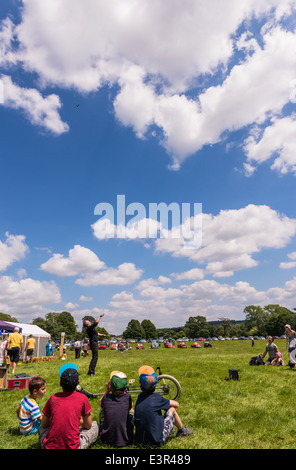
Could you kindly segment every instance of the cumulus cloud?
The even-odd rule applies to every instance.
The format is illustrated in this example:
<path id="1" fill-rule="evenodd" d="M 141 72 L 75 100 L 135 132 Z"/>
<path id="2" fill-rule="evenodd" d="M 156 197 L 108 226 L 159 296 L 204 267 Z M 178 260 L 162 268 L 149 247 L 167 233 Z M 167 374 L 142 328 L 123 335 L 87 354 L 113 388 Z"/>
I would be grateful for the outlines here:
<path id="1" fill-rule="evenodd" d="M 251 165 L 257 165 L 274 157 L 274 161 L 270 168 L 284 174 L 290 172 L 296 174 L 296 146 L 295 142 L 296 126 L 296 116 L 294 115 L 282 118 L 276 118 L 273 120 L 271 125 L 265 128 L 259 138 L 257 140 L 255 135 L 251 135 L 245 142 L 245 150 L 248 160 Z"/>
<path id="2" fill-rule="evenodd" d="M 25 113 L 31 123 L 46 129 L 54 134 L 59 135 L 68 131 L 69 128 L 67 124 L 62 121 L 59 114 L 59 110 L 62 105 L 60 99 L 56 94 L 52 94 L 44 98 L 39 91 L 33 88 L 27 88 L 21 87 L 12 82 L 11 78 L 7 75 L 1 76 L 1 81 L 3 88 L 3 105 L 6 107 L 20 110 Z"/>
<path id="3" fill-rule="evenodd" d="M 194 250 L 184 249 L 184 241 L 181 237 L 177 239 L 157 239 L 155 243 L 156 253 L 169 253 L 175 257 L 186 257 L 199 264 L 205 265 L 206 273 L 219 277 L 228 277 L 233 275 L 235 271 L 255 267 L 259 262 L 252 256 L 268 248 L 278 249 L 287 245 L 296 233 L 296 220 L 281 214 L 267 206 L 258 206 L 250 204 L 244 208 L 235 210 L 223 210 L 217 215 L 203 214 L 202 229 L 202 244 L 200 249 Z"/>
<path id="4" fill-rule="evenodd" d="M 105 263 L 100 260 L 95 253 L 90 250 L 89 249 L 79 245 L 75 245 L 74 248 L 69 250 L 68 258 L 66 258 L 61 254 L 55 254 L 47 261 L 41 265 L 41 269 L 52 274 L 63 277 L 70 276 L 74 276 L 82 273 L 91 272 L 95 270 L 105 269 Z"/>
<path id="5" fill-rule="evenodd" d="M 239 281 L 233 284 L 223 283 L 213 280 L 205 279 L 187 284 L 182 284 L 175 288 L 168 287 L 167 289 L 161 287 L 156 279 L 149 279 L 142 281 L 137 287 L 139 299 L 134 292 L 123 291 L 113 295 L 105 311 L 104 324 L 109 325 L 119 333 L 123 331 L 130 320 L 136 317 L 140 322 L 147 317 L 159 327 L 181 326 L 185 324 L 189 316 L 201 315 L 206 317 L 208 321 L 217 318 L 217 311 L 231 318 L 243 319 L 243 310 L 246 305 L 266 305 L 270 303 L 285 305 L 289 308 L 293 308 L 296 300 L 295 290 L 296 276 L 281 287 L 273 287 L 266 290 L 258 290 L 248 282 Z"/>
<path id="6" fill-rule="evenodd" d="M 225 133 L 255 124 L 262 126 L 270 118 L 278 115 L 289 100 L 289 83 L 294 79 L 296 34 L 286 29 L 283 21 L 296 7 L 296 0 L 227 0 L 223 2 L 219 0 L 183 1 L 131 0 L 86 0 L 81 4 L 66 0 L 45 0 L 41 3 L 34 0 L 25 0 L 20 23 L 15 26 L 8 17 L 2 23 L 0 38 L 0 61 L 5 64 L 20 62 L 26 71 L 38 74 L 40 87 L 53 85 L 68 89 L 73 87 L 83 93 L 97 90 L 104 85 L 116 86 L 117 94 L 114 100 L 114 111 L 117 118 L 123 125 L 132 127 L 139 138 L 144 138 L 151 126 L 157 126 L 162 135 L 160 141 L 172 158 L 171 168 L 178 169 L 185 159 L 207 145 L 219 142 Z M 58 134 L 68 131 L 68 125 L 61 120 L 59 113 L 61 104 L 56 94 L 43 98 L 38 91 L 21 89 L 6 77 L 11 106 L 24 110 L 32 123 L 40 125 Z M 295 170 L 290 151 L 288 158 L 285 154 L 274 166 L 282 172 Z M 254 170 L 248 161 L 247 170 L 249 177 Z M 252 25 L 264 24 L 259 32 Z M 237 32 L 240 25 L 243 31 L 238 37 Z M 13 37 L 18 45 L 12 48 Z M 211 81 L 217 75 L 219 80 Z"/>
<path id="7" fill-rule="evenodd" d="M 123 263 L 116 268 L 108 268 L 100 272 L 94 272 L 86 273 L 83 277 L 76 280 L 76 284 L 83 286 L 111 285 L 124 285 L 133 283 L 141 277 L 143 270 L 137 269 L 134 263 Z"/>
<path id="8" fill-rule="evenodd" d="M 7 232 L 6 234 L 6 239 L 3 243 L 0 239 L 0 271 L 4 271 L 12 264 L 17 261 L 21 260 L 28 252 L 29 248 L 25 242 L 25 236 L 21 235 L 12 235 Z"/>
<path id="9" fill-rule="evenodd" d="M 13 315 L 20 317 L 27 315 L 31 316 L 37 314 L 46 314 L 45 305 L 57 304 L 61 302 L 61 297 L 60 290 L 54 282 L 43 282 L 29 278 L 16 280 L 9 276 L 2 276 L 0 279 L 0 310 L 3 312 L 8 312 Z"/>
<path id="10" fill-rule="evenodd" d="M 132 263 L 123 263 L 116 268 L 108 267 L 98 257 L 94 252 L 87 248 L 76 244 L 74 248 L 69 250 L 68 258 L 60 254 L 55 254 L 47 261 L 40 266 L 42 270 L 61 277 L 76 276 L 81 276 L 74 282 L 82 286 L 109 285 L 123 285 L 132 283 L 139 279 L 143 271 L 139 269 Z M 88 300 L 86 297 L 82 300 Z"/>

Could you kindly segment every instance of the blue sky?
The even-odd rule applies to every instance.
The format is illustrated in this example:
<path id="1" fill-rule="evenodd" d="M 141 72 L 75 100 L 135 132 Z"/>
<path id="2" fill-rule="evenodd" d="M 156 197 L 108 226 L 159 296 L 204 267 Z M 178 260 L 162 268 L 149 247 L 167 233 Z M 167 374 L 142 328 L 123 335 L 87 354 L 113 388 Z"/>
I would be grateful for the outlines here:
<path id="1" fill-rule="evenodd" d="M 0 311 L 13 315 L 21 322 L 27 322 L 50 311 L 70 310 L 80 329 L 83 316 L 105 314 L 103 325 L 113 334 L 121 333 L 132 318 L 152 320 L 158 328 L 183 325 L 190 316 L 203 315 L 210 321 L 220 318 L 243 319 L 245 305 L 278 303 L 289 308 L 296 308 L 296 254 L 295 177 L 296 165 L 295 68 L 296 62 L 295 1 L 227 1 L 222 4 L 218 0 L 175 2 L 171 9 L 165 1 L 135 1 L 126 0 L 71 2 L 58 0 L 0 2 L 0 70 L 3 93 L 0 106 L 1 129 L 0 178 Z M 125 195 L 127 205 L 136 202 L 144 205 L 148 217 L 149 203 L 202 203 L 202 245 L 190 250 L 184 249 L 184 239 L 173 240 L 169 238 L 104 239 L 98 217 L 93 213 L 97 204 L 105 202 L 116 208 L 117 195 Z"/>

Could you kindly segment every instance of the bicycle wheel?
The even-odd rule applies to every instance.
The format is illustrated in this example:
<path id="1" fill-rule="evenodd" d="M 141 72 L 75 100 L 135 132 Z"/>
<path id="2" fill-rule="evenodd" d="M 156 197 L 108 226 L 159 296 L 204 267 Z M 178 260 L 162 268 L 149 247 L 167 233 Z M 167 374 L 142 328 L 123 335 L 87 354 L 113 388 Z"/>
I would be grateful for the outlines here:
<path id="1" fill-rule="evenodd" d="M 180 383 L 172 376 L 163 374 L 158 376 L 158 383 L 156 387 L 156 391 L 170 400 L 176 400 L 180 397 L 181 391 L 181 387 Z"/>

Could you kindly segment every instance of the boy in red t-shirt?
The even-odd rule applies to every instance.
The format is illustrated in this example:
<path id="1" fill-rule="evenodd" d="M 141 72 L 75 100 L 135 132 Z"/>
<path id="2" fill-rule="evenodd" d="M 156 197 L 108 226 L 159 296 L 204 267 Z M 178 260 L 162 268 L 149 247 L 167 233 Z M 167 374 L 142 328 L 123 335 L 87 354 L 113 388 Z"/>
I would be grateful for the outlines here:
<path id="1" fill-rule="evenodd" d="M 85 395 L 75 391 L 76 387 L 79 383 L 79 378 L 77 366 L 73 363 L 66 363 L 59 369 L 60 383 L 63 391 L 55 394 L 51 396 L 43 408 L 42 415 L 41 425 L 39 429 L 39 440 L 42 448 L 47 449 L 86 449 L 97 440 L 98 434 L 98 423 L 92 420 L 90 414 L 92 410 L 91 406 Z"/>

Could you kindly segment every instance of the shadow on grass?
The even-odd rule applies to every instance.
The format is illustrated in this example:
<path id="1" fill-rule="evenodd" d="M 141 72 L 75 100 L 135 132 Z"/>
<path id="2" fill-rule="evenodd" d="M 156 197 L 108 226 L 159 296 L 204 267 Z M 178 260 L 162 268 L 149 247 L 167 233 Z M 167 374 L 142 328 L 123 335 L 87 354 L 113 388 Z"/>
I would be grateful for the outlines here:
<path id="1" fill-rule="evenodd" d="M 19 427 L 13 427 L 8 429 L 8 434 L 11 436 L 19 437 L 21 440 L 24 439 L 25 439 L 28 445 L 27 444 L 26 449 L 39 449 L 41 448 L 38 437 L 38 434 L 34 434 L 27 436 L 22 435 L 19 430 Z"/>

